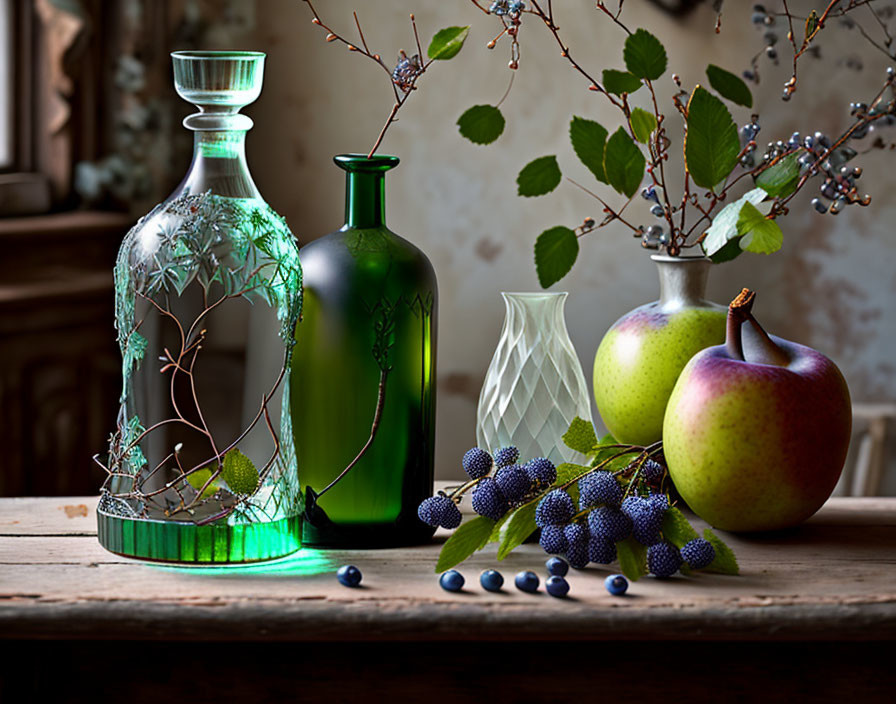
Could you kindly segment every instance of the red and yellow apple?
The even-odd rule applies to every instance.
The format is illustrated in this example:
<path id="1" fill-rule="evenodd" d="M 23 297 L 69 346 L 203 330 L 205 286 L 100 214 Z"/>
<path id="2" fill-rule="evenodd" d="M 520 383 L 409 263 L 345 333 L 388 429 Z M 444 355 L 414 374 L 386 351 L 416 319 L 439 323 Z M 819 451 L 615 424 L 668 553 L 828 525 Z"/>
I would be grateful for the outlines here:
<path id="1" fill-rule="evenodd" d="M 684 500 L 696 514 L 717 528 L 734 531 L 760 531 L 786 528 L 800 523 L 815 513 L 833 492 L 845 460 L 851 432 L 851 405 L 846 381 L 832 361 L 814 349 L 768 335 L 750 313 L 755 295 L 746 288 L 729 307 L 726 344 L 699 351 L 684 368 L 670 396 L 663 427 L 664 452 L 672 480 Z"/>

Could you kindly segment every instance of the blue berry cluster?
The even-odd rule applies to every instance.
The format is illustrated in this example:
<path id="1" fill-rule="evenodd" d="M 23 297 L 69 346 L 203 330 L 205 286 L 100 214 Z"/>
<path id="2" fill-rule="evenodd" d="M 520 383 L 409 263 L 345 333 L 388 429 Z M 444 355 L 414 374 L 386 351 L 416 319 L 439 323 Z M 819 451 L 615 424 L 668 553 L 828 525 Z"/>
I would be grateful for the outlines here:
<path id="1" fill-rule="evenodd" d="M 513 508 L 532 498 L 534 493 L 550 486 L 556 479 L 556 468 L 548 459 L 540 457 L 523 464 L 519 464 L 520 454 L 516 447 L 508 446 L 495 451 L 494 458 L 486 450 L 475 447 L 464 453 L 461 466 L 472 481 L 471 504 L 475 512 L 492 520 L 498 521 Z M 460 498 L 442 494 L 423 500 L 418 509 L 418 518 L 433 527 L 454 528 L 461 523 L 461 515 L 455 503 Z"/>

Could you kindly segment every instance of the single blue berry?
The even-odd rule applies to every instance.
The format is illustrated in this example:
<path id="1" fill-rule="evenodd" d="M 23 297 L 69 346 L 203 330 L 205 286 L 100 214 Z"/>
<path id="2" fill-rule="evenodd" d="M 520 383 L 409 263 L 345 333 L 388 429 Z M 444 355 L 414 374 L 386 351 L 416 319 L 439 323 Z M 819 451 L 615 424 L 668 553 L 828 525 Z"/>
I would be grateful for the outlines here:
<path id="1" fill-rule="evenodd" d="M 563 576 L 553 575 L 546 580 L 546 591 L 552 596 L 560 598 L 565 597 L 568 593 L 570 588 L 568 582 Z"/>
<path id="2" fill-rule="evenodd" d="M 497 451 L 494 456 L 495 465 L 500 468 L 516 463 L 519 458 L 519 450 L 514 446 L 508 446 Z"/>
<path id="3" fill-rule="evenodd" d="M 669 507 L 668 497 L 664 494 L 660 493 L 651 493 L 647 498 L 647 500 L 650 504 L 652 510 L 659 514 L 661 519 Z"/>
<path id="4" fill-rule="evenodd" d="M 439 581 L 440 586 L 445 590 L 451 592 L 458 592 L 464 587 L 465 579 L 461 573 L 453 569 L 447 571 L 440 576 Z"/>
<path id="5" fill-rule="evenodd" d="M 462 520 L 462 516 L 460 511 L 454 502 L 448 499 L 449 503 L 444 506 L 440 522 L 441 527 L 449 530 L 457 528 L 460 524 Z"/>
<path id="6" fill-rule="evenodd" d="M 698 570 L 709 566 L 715 558 L 715 550 L 712 544 L 708 540 L 698 538 L 690 541 L 681 548 L 681 558 L 693 569 Z"/>
<path id="7" fill-rule="evenodd" d="M 509 466 L 500 468 L 496 473 L 494 478 L 501 492 L 509 502 L 516 502 L 523 498 L 529 491 L 531 487 L 531 483 L 527 472 L 519 465 L 514 464 Z"/>
<path id="8" fill-rule="evenodd" d="M 569 566 L 567 562 L 561 558 L 557 557 L 552 557 L 546 561 L 546 568 L 549 575 L 564 576 L 568 573 Z"/>
<path id="9" fill-rule="evenodd" d="M 641 469 L 641 477 L 648 483 L 654 485 L 658 485 L 661 481 L 665 473 L 665 470 L 661 464 L 652 459 L 648 459 L 644 463 Z"/>
<path id="10" fill-rule="evenodd" d="M 617 508 L 606 506 L 602 506 L 588 513 L 588 523 L 591 534 L 606 541 L 614 543 L 625 539 L 632 533 L 632 521 L 630 517 Z"/>
<path id="11" fill-rule="evenodd" d="M 613 574 L 606 578 L 604 583 L 607 590 L 612 596 L 621 596 L 625 594 L 629 585 L 627 580 L 622 574 Z"/>
<path id="12" fill-rule="evenodd" d="M 666 578 L 672 576 L 680 567 L 682 563 L 682 558 L 679 549 L 667 542 L 660 542 L 649 547 L 647 553 L 647 563 L 649 571 L 657 577 L 662 578 Z"/>
<path id="13" fill-rule="evenodd" d="M 622 499 L 623 491 L 617 480 L 611 473 L 604 471 L 598 471 L 587 475 L 579 480 L 579 490 L 580 494 L 579 503 L 580 509 L 586 509 L 601 504 L 617 506 Z"/>
<path id="14" fill-rule="evenodd" d="M 486 451 L 478 447 L 474 447 L 465 453 L 462 460 L 462 467 L 471 479 L 478 479 L 486 475 L 490 472 L 493 463 L 492 458 Z"/>
<path id="15" fill-rule="evenodd" d="M 420 520 L 429 525 L 435 527 L 441 526 L 445 528 L 452 529 L 460 525 L 462 518 L 459 510 L 452 500 L 443 495 L 437 495 L 426 499 L 418 506 L 418 516 Z"/>
<path id="16" fill-rule="evenodd" d="M 344 565 L 337 570 L 337 580 L 343 585 L 347 587 L 355 587 L 359 585 L 362 579 L 362 575 L 359 569 L 352 565 Z"/>
<path id="17" fill-rule="evenodd" d="M 417 513 L 420 520 L 428 525 L 434 527 L 438 527 L 440 523 L 444 506 L 442 500 L 445 497 L 437 496 L 432 496 L 423 500 L 418 507 Z"/>
<path id="18" fill-rule="evenodd" d="M 663 514 L 650 500 L 635 496 L 630 496 L 623 501 L 621 509 L 633 522 L 632 534 L 636 541 L 648 547 L 659 542 Z"/>
<path id="19" fill-rule="evenodd" d="M 501 519 L 509 509 L 509 505 L 493 478 L 489 477 L 481 478 L 473 491 L 471 501 L 472 507 L 476 513 L 496 521 Z"/>
<path id="20" fill-rule="evenodd" d="M 593 535 L 588 542 L 587 549 L 588 559 L 592 562 L 599 564 L 609 564 L 615 561 L 617 556 L 617 552 L 615 543 Z"/>
<path id="21" fill-rule="evenodd" d="M 529 593 L 535 593 L 538 589 L 540 581 L 537 575 L 531 571 L 524 571 L 517 574 L 515 578 L 515 586 L 521 591 Z"/>
<path id="22" fill-rule="evenodd" d="M 567 492 L 561 489 L 556 489 L 551 491 L 541 500 L 536 508 L 535 522 L 538 527 L 543 527 L 547 525 L 560 525 L 568 523 L 575 512 L 575 508 L 572 499 Z"/>
<path id="23" fill-rule="evenodd" d="M 499 571 L 489 569 L 482 572 L 480 576 L 480 584 L 486 591 L 496 592 L 500 591 L 505 580 Z"/>
<path id="24" fill-rule="evenodd" d="M 589 537 L 587 529 L 583 526 L 574 522 L 564 528 L 564 533 L 567 543 L 566 558 L 570 566 L 576 569 L 581 569 L 588 565 L 588 541 Z"/>
<path id="25" fill-rule="evenodd" d="M 557 525 L 547 525 L 541 528 L 541 534 L 539 540 L 539 544 L 546 553 L 551 554 L 561 554 L 566 552 L 567 544 L 563 526 Z"/>
<path id="26" fill-rule="evenodd" d="M 540 457 L 531 460 L 525 465 L 525 469 L 531 481 L 540 486 L 546 487 L 551 485 L 556 481 L 557 475 L 555 465 L 546 458 Z"/>

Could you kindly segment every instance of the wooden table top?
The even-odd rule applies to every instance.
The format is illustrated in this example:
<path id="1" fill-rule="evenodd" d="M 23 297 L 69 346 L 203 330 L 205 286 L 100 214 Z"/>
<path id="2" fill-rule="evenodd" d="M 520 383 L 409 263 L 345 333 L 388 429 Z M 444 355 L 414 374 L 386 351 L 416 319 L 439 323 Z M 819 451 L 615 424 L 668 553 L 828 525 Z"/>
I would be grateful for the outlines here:
<path id="1" fill-rule="evenodd" d="M 759 538 L 720 533 L 739 558 L 741 576 L 701 575 L 661 580 L 647 577 L 631 585 L 627 597 L 610 597 L 602 581 L 613 569 L 593 567 L 569 573 L 570 598 L 554 599 L 541 590 L 536 595 L 522 593 L 513 586 L 513 575 L 529 568 L 544 578 L 544 555 L 537 545 L 525 545 L 498 563 L 494 544 L 457 568 L 466 576 L 466 590 L 455 595 L 441 590 L 433 570 L 444 532 L 430 545 L 406 549 L 321 551 L 308 549 L 277 563 L 236 568 L 172 568 L 133 561 L 105 551 L 96 541 L 95 497 L 0 499 L 0 638 L 294 641 L 369 640 L 607 640 L 611 639 L 758 640 L 876 640 L 896 638 L 896 498 L 833 498 L 804 527 Z M 363 570 L 363 587 L 349 590 L 336 582 L 335 569 L 349 562 Z M 503 593 L 487 593 L 478 585 L 479 572 L 496 567 L 506 576 Z"/>

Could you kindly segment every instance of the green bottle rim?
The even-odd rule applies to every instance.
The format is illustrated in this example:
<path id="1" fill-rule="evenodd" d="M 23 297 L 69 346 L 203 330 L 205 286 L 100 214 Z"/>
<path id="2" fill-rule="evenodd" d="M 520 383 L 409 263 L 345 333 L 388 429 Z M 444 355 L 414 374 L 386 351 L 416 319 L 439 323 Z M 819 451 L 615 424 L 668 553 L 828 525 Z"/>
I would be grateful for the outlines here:
<path id="1" fill-rule="evenodd" d="M 333 159 L 336 165 L 345 170 L 351 172 L 364 172 L 369 173 L 384 172 L 393 168 L 399 164 L 400 160 L 397 156 L 382 154 L 375 154 L 369 158 L 366 154 L 354 153 L 335 155 Z"/>

